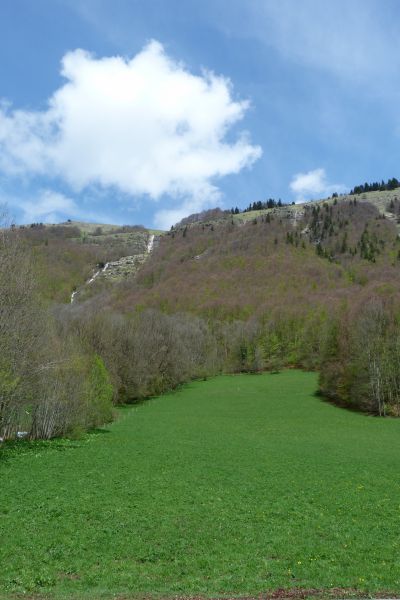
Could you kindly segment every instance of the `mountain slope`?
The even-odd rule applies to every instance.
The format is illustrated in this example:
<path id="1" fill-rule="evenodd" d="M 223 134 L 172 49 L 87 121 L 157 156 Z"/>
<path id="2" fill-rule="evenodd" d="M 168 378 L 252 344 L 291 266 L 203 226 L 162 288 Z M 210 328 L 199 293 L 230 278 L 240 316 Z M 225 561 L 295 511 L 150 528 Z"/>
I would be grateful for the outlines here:
<path id="1" fill-rule="evenodd" d="M 58 351 L 61 363 L 56 365 L 51 385 L 60 386 L 64 398 L 69 398 L 69 382 L 76 377 L 76 403 L 81 402 L 80 384 L 85 388 L 92 377 L 102 382 L 105 394 L 111 384 L 114 401 L 123 402 L 158 394 L 193 378 L 224 372 L 275 370 L 287 365 L 320 370 L 322 393 L 336 402 L 380 414 L 400 415 L 400 247 L 398 225 L 399 204 L 395 190 L 392 196 L 341 197 L 300 206 L 275 208 L 244 218 L 217 211 L 187 219 L 159 238 L 150 254 L 152 234 L 143 228 L 81 229 L 75 224 L 48 227 L 36 226 L 20 230 L 26 250 L 34 254 L 34 271 L 42 297 L 50 306 L 42 313 L 43 321 L 52 326 L 51 341 L 46 350 L 48 357 Z M 123 274 L 107 269 L 88 285 L 84 283 L 110 262 L 115 269 L 129 267 Z M 21 387 L 20 413 L 29 401 Z M 72 420 L 58 423 L 59 432 L 72 427 Z M 15 382 L 21 379 L 20 362 L 15 361 Z M 73 287 L 78 287 L 77 302 L 69 303 Z M 91 417 L 83 412 L 79 422 L 86 426 Z M 15 418 L 7 436 L 21 425 Z M 38 390 L 47 385 L 47 377 L 40 380 Z M 60 418 L 57 401 L 53 403 L 56 418 Z M 46 396 L 38 408 L 39 412 L 46 406 Z M 36 339 L 37 331 L 33 327 L 30 339 Z M 5 241 L 19 237 L 10 232 Z M 75 358 L 66 363 L 64 354 Z M 50 337 L 42 326 L 43 338 Z"/>
<path id="2" fill-rule="evenodd" d="M 37 280 L 41 293 L 48 301 L 69 302 L 73 291 L 82 288 L 104 264 L 123 260 L 128 266 L 120 273 L 135 273 L 147 254 L 147 247 L 150 237 L 155 234 L 140 226 L 126 226 L 102 225 L 69 221 L 59 225 L 45 225 L 37 224 L 21 227 L 19 232 L 26 244 L 33 249 L 35 257 Z M 118 269 L 111 270 L 115 275 L 114 279 L 118 280 Z M 94 293 L 98 292 L 100 287 L 97 280 Z M 130 260 L 125 259 L 130 256 Z"/>
<path id="3" fill-rule="evenodd" d="M 136 279 L 112 290 L 112 301 L 127 311 L 136 305 L 157 307 L 168 312 L 189 311 L 206 317 L 246 319 L 254 315 L 261 316 L 279 310 L 308 311 L 312 305 L 330 310 L 342 302 L 370 294 L 384 286 L 388 295 L 400 292 L 399 265 L 399 242 L 396 213 L 392 212 L 389 219 L 384 213 L 388 213 L 381 197 L 378 202 L 344 197 L 336 200 L 271 210 L 254 215 L 243 223 L 237 216 L 226 216 L 215 221 L 199 222 L 177 227 L 163 236 L 156 251 L 140 271 Z"/>

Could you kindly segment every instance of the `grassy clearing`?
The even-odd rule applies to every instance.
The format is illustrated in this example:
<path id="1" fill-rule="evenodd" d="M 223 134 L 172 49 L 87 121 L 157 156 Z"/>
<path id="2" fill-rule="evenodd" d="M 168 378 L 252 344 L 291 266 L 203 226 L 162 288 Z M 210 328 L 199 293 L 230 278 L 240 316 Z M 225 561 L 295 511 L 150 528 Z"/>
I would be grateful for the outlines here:
<path id="1" fill-rule="evenodd" d="M 400 420 L 383 420 L 335 408 L 315 398 L 316 375 L 292 371 L 276 375 L 220 377 L 209 381 L 192 383 L 182 390 L 122 411 L 119 422 L 82 440 L 19 445 L 19 450 L 5 449 L 0 465 L 0 597 L 9 598 L 16 593 L 38 593 L 50 598 L 111 598 L 114 594 L 195 595 L 255 594 L 279 588 L 383 590 L 400 591 L 400 478 Z"/>

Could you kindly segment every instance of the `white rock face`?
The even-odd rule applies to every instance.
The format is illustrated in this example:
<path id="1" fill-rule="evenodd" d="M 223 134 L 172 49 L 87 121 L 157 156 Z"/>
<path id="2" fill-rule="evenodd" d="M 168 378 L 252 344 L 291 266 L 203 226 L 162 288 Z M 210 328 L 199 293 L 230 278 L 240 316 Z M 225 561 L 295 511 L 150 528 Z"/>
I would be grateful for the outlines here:
<path id="1" fill-rule="evenodd" d="M 153 249 L 154 245 L 154 239 L 155 237 L 153 233 L 151 236 L 150 234 L 149 240 L 147 246 L 147 253 L 150 254 Z"/>
<path id="2" fill-rule="evenodd" d="M 151 234 L 148 239 L 147 244 L 145 247 L 145 253 L 138 254 L 123 257 L 118 260 L 106 263 L 104 267 L 95 272 L 90 279 L 85 282 L 85 285 L 91 285 L 98 277 L 105 278 L 109 280 L 118 280 L 129 275 L 135 274 L 154 249 L 155 235 Z M 71 295 L 71 303 L 74 302 L 79 290 L 75 290 Z"/>

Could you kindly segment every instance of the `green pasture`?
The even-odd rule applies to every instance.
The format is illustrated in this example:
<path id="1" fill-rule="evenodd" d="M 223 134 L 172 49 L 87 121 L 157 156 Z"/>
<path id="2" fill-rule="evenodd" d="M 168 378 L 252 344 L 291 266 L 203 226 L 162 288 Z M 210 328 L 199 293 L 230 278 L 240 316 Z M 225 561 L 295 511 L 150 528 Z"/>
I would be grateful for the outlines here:
<path id="1" fill-rule="evenodd" d="M 102 599 L 159 596 L 254 596 L 271 590 L 295 588 L 327 590 L 342 588 L 336 597 L 343 597 L 348 589 L 360 592 L 400 592 L 400 421 L 367 416 L 334 407 L 313 395 L 317 387 L 316 374 L 288 371 L 278 374 L 225 376 L 189 384 L 178 391 L 120 411 L 117 422 L 80 440 L 6 444 L 0 451 L 0 598 Z"/>

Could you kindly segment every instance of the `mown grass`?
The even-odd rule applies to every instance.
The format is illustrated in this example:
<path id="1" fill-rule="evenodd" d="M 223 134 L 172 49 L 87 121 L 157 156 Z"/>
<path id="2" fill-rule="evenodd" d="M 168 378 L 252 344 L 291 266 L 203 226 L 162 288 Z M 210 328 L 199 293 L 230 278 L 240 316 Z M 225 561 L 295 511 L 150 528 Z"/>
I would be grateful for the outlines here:
<path id="1" fill-rule="evenodd" d="M 86 436 L 83 440 L 28 444 L 5 448 L 0 465 L 0 597 L 9 598 L 16 594 L 37 594 L 52 598 L 110 598 L 116 595 L 194 596 L 252 595 L 280 588 L 347 588 L 355 590 L 400 592 L 400 421 L 376 418 L 338 409 L 315 397 L 316 375 L 290 371 L 279 374 L 224 376 L 204 382 L 194 382 L 179 391 L 120 412 L 120 419 L 106 430 Z"/>

